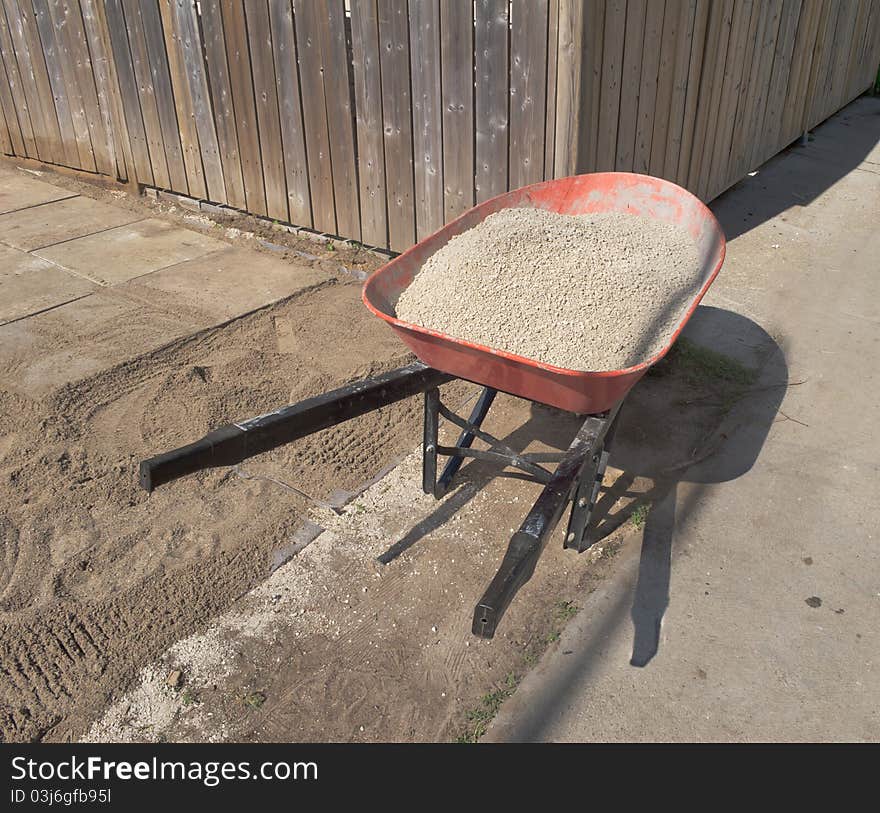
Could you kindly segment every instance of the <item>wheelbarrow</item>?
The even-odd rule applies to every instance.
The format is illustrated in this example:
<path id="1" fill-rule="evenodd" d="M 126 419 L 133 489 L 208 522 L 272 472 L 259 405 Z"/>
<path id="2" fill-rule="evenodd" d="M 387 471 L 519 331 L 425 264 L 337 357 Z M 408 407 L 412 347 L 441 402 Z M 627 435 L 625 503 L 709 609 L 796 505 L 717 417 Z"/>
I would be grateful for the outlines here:
<path id="1" fill-rule="evenodd" d="M 496 574 L 474 609 L 472 632 L 481 638 L 491 638 L 516 592 L 530 579 L 549 538 L 569 504 L 571 509 L 563 546 L 581 553 L 590 547 L 591 514 L 598 497 L 623 399 L 643 374 L 669 351 L 722 266 L 726 242 L 719 224 L 705 205 L 689 192 L 665 180 L 631 173 L 596 173 L 543 182 L 515 190 L 479 204 L 374 272 L 365 282 L 362 299 L 368 308 L 391 326 L 419 360 L 397 370 L 357 382 L 257 417 L 220 427 L 194 443 L 145 460 L 140 465 L 140 485 L 147 490 L 205 468 L 232 465 L 279 446 L 417 394 L 424 394 L 423 457 L 423 490 L 439 499 L 449 490 L 464 459 L 469 458 L 515 467 L 545 487 L 510 542 Z M 503 208 L 532 207 L 570 215 L 617 211 L 685 226 L 698 248 L 701 284 L 664 348 L 633 367 L 611 371 L 577 371 L 556 367 L 498 349 L 471 343 L 397 318 L 395 308 L 398 298 L 419 271 L 427 258 L 453 238 Z M 584 416 L 583 423 L 565 452 L 520 454 L 481 428 L 498 391 Z M 468 419 L 459 416 L 440 401 L 439 386 L 458 377 L 484 387 Z M 437 433 L 440 415 L 462 430 L 455 446 L 439 445 Z M 437 477 L 439 456 L 449 459 Z M 476 438 L 488 445 L 488 449 L 473 448 Z M 553 471 L 541 464 L 556 463 Z"/>

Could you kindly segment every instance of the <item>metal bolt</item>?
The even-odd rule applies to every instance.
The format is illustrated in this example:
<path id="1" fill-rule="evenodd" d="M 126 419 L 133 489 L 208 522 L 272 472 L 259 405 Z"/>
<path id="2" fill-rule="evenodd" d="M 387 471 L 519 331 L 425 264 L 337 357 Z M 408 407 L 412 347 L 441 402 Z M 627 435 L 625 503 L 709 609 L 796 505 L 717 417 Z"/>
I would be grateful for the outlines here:
<path id="1" fill-rule="evenodd" d="M 436 447 L 432 444 L 428 444 L 425 448 L 425 452 L 428 453 L 433 453 Z"/>
<path id="2" fill-rule="evenodd" d="M 574 533 L 572 532 L 573 533 L 569 533 L 566 539 L 567 542 L 573 542 L 575 537 Z"/>
<path id="3" fill-rule="evenodd" d="M 578 501 L 578 505 L 581 509 L 587 505 L 587 500 L 585 497 L 581 497 Z"/>

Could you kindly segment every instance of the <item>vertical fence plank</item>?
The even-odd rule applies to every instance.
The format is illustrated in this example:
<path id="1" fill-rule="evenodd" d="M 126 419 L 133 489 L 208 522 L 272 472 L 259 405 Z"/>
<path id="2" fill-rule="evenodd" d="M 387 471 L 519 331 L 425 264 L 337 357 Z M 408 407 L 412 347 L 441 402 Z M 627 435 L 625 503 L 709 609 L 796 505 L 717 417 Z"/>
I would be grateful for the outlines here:
<path id="1" fill-rule="evenodd" d="M 14 152 L 2 104 L 0 104 L 0 151 L 5 155 L 12 155 Z M 0 81 L 5 80 L 5 70 L 0 63 Z"/>
<path id="2" fill-rule="evenodd" d="M 584 18 L 584 5 L 577 0 L 560 0 L 559 17 L 559 31 L 557 51 L 557 71 L 556 116 L 554 142 L 554 177 L 563 177 L 577 172 L 578 160 L 577 151 L 579 138 L 583 128 L 580 118 L 581 89 L 583 80 Z"/>
<path id="3" fill-rule="evenodd" d="M 632 171 L 634 158 L 641 77 L 641 69 L 644 50 L 644 37 L 647 7 L 647 0 L 627 0 L 623 63 L 621 78 L 621 89 L 615 164 L 615 169 L 622 171 Z"/>
<path id="4" fill-rule="evenodd" d="M 5 12 L 14 51 L 17 61 L 21 78 L 26 91 L 29 107 L 35 122 L 35 138 L 42 160 L 54 163 L 62 163 L 64 158 L 63 149 L 51 91 L 46 74 L 42 53 L 39 49 L 32 54 L 26 35 L 25 24 L 26 11 L 22 13 L 17 0 L 4 0 Z"/>
<path id="5" fill-rule="evenodd" d="M 672 106 L 673 92 L 676 75 L 676 63 L 679 57 L 679 38 L 684 0 L 666 0 L 659 46 L 660 54 L 658 69 L 658 78 L 655 102 L 655 113 L 651 138 L 651 150 L 648 165 L 649 174 L 659 177 L 665 177 L 665 161 L 670 125 L 670 111 Z"/>
<path id="6" fill-rule="evenodd" d="M 696 122 L 703 71 L 703 59 L 705 52 L 710 6 L 710 0 L 697 0 L 693 22 L 693 35 L 691 40 L 688 66 L 686 92 L 684 100 L 684 110 L 682 120 L 680 145 L 675 180 L 680 186 L 686 186 L 688 181 L 691 153 L 696 132 Z"/>
<path id="7" fill-rule="evenodd" d="M 708 166 L 704 166 L 706 198 L 710 199 L 727 186 L 727 175 L 730 163 L 731 149 L 740 86 L 742 82 L 746 44 L 752 8 L 752 0 L 737 0 L 733 5 L 721 94 L 719 98 L 719 110 L 717 124 L 714 128 Z"/>
<path id="8" fill-rule="evenodd" d="M 38 109 L 32 110 L 24 88 L 6 18 L 5 12 L 0 7 L 0 55 L 5 65 L 10 100 L 16 111 L 20 132 L 24 147 L 23 155 L 36 159 L 40 157 L 33 121 L 37 121 L 37 130 L 39 126 L 37 117 Z"/>
<path id="9" fill-rule="evenodd" d="M 162 134 L 161 125 L 152 80 L 151 68 L 145 42 L 139 4 L 136 0 L 122 0 L 125 23 L 131 56 L 131 62 L 136 83 L 136 98 L 139 102 L 154 181 L 157 186 L 166 189 L 171 189 L 171 182 Z"/>
<path id="10" fill-rule="evenodd" d="M 549 7 L 548 29 L 546 63 L 547 67 L 545 92 L 546 106 L 544 132 L 544 160 L 543 179 L 550 180 L 553 176 L 555 137 L 556 103 L 557 65 L 559 10 L 560 0 L 550 0 Z"/>
<path id="11" fill-rule="evenodd" d="M 410 65 L 412 83 L 414 179 L 417 239 L 422 239 L 442 227 L 444 223 L 443 161 L 441 87 L 440 21 L 438 0 L 409 0 L 411 46 Z"/>
<path id="12" fill-rule="evenodd" d="M 109 131 L 110 123 L 108 114 L 105 119 L 104 111 L 100 105 L 96 81 L 96 71 L 92 61 L 83 21 L 79 0 L 66 0 L 60 5 L 63 18 L 63 27 L 67 32 L 67 36 L 74 63 L 74 72 L 78 88 L 86 115 L 97 171 L 109 176 L 115 176 L 115 159 L 112 138 Z"/>
<path id="13" fill-rule="evenodd" d="M 475 180 L 476 202 L 481 202 L 508 190 L 508 104 L 510 104 L 512 117 L 514 85 L 512 81 L 508 91 L 508 0 L 477 0 L 475 11 L 475 75 L 476 79 L 475 100 Z M 511 157 L 519 146 L 511 140 L 510 147 Z M 511 176 L 511 186 L 520 186 Z M 511 77 L 516 69 L 511 61 Z"/>
<path id="14" fill-rule="evenodd" d="M 312 209 L 315 228 L 323 232 L 337 233 L 330 152 L 329 135 L 322 75 L 322 61 L 317 16 L 324 11 L 308 0 L 294 0 L 294 16 L 300 71 L 301 87 Z"/>
<path id="15" fill-rule="evenodd" d="M 55 43 L 56 54 L 76 138 L 78 154 L 81 162 L 79 166 L 87 171 L 96 172 L 96 166 L 90 122 L 94 114 L 86 109 L 86 101 L 79 87 L 75 69 L 75 58 L 74 47 L 62 4 L 57 0 L 47 3 L 49 13 L 47 23 L 52 26 Z"/>
<path id="16" fill-rule="evenodd" d="M 184 164 L 190 195 L 197 198 L 207 198 L 207 192 L 195 123 L 193 104 L 183 58 L 182 30 L 175 20 L 178 0 L 158 0 L 167 56 Z"/>
<path id="17" fill-rule="evenodd" d="M 18 114 L 12 96 L 12 86 L 7 74 L 4 60 L 0 57 L 0 103 L 2 107 L 9 137 L 9 145 L 11 150 L 15 155 L 26 156 L 27 152 L 18 119 Z"/>
<path id="18" fill-rule="evenodd" d="M 760 22 L 762 15 L 762 4 L 760 0 L 752 3 L 752 7 L 743 59 L 743 69 L 738 99 L 727 169 L 728 180 L 741 178 L 746 173 L 744 153 L 751 142 L 752 134 L 748 132 L 746 125 L 750 108 L 749 103 L 752 96 L 756 91 L 757 77 L 756 67 L 758 63 L 757 47 L 760 34 Z"/>
<path id="19" fill-rule="evenodd" d="M 388 246 L 388 225 L 387 221 L 381 85 L 380 70 L 377 0 L 353 0 L 351 11 L 353 59 L 358 151 L 358 169 L 362 240 L 369 244 L 384 247 Z M 413 90 L 414 100 L 418 91 L 414 75 Z M 419 205 L 418 198 L 415 205 L 418 211 Z"/>
<path id="20" fill-rule="evenodd" d="M 474 204 L 473 85 L 473 22 L 470 3 L 465 7 L 454 0 L 440 0 L 442 106 L 443 110 L 443 145 L 444 213 L 446 222 L 452 220 Z"/>
<path id="21" fill-rule="evenodd" d="M 621 102 L 621 87 L 626 29 L 627 0 L 608 0 L 605 7 L 603 47 L 602 81 L 596 162 L 596 170 L 601 171 L 613 170 L 617 162 L 618 127 Z"/>
<path id="22" fill-rule="evenodd" d="M 80 6 L 94 74 L 97 95 L 102 118 L 115 167 L 116 177 L 136 181 L 135 169 L 129 142 L 129 136 L 121 106 L 121 93 L 109 41 L 109 35 L 103 2 L 98 4 L 97 0 L 80 0 Z"/>
<path id="23" fill-rule="evenodd" d="M 761 148 L 764 129 L 764 122 L 767 106 L 777 39 L 780 27 L 783 4 L 782 0 L 771 0 L 766 5 L 767 18 L 762 37 L 760 61 L 757 90 L 754 102 L 754 109 L 750 126 L 752 137 L 750 156 L 748 164 L 750 170 L 761 163 Z"/>
<path id="24" fill-rule="evenodd" d="M 583 80 L 581 86 L 580 103 L 582 110 L 582 118 L 588 127 L 588 133 L 579 138 L 579 151 L 578 172 L 592 172 L 598 168 L 598 149 L 600 126 L 600 116 L 603 87 L 604 31 L 607 0 L 598 0 L 588 5 L 583 34 L 585 54 L 584 59 Z"/>
<path id="25" fill-rule="evenodd" d="M 123 109 L 131 147 L 135 175 L 140 182 L 152 186 L 157 183 L 153 173 L 143 116 L 140 104 L 140 94 L 134 70 L 122 4 L 122 0 L 106 0 L 105 11 L 111 47 L 117 72 Z"/>
<path id="26" fill-rule="evenodd" d="M 389 247 L 397 252 L 411 246 L 415 238 L 413 146 L 411 122 L 408 32 L 409 27 L 405 0 L 379 0 L 378 9 L 384 138 L 384 147 L 388 209 Z"/>
<path id="27" fill-rule="evenodd" d="M 700 80 L 699 103 L 697 107 L 693 141 L 691 146 L 687 188 L 699 197 L 701 186 L 704 180 L 703 167 L 709 163 L 705 159 L 707 142 L 711 144 L 713 130 L 710 123 L 713 118 L 717 120 L 717 99 L 720 92 L 725 61 L 731 9 L 728 0 L 710 3 L 709 19 L 706 38 L 704 66 Z"/>
<path id="28" fill-rule="evenodd" d="M 267 213 L 269 217 L 283 221 L 289 221 L 284 164 L 271 31 L 269 21 L 269 12 L 266 0 L 256 0 L 246 5 L 248 38 L 253 76 L 253 90 L 256 110 L 262 169 L 266 198 Z"/>
<path id="29" fill-rule="evenodd" d="M 327 106 L 328 130 L 337 224 L 337 233 L 360 240 L 361 236 L 355 146 L 350 59 L 346 43 L 345 8 L 343 0 L 326 0 L 326 13 L 319 16 L 319 30 L 320 34 L 325 98 L 330 100 Z M 407 63 L 406 107 L 409 108 L 409 72 Z M 412 184 L 410 180 L 408 208 L 412 209 Z M 405 10 L 402 16 L 404 25 L 407 21 Z M 411 145 L 409 161 L 412 165 Z"/>
<path id="30" fill-rule="evenodd" d="M 675 181 L 679 178 L 679 159 L 685 122 L 685 111 L 688 92 L 691 57 L 697 33 L 695 29 L 697 6 L 697 0 L 667 0 L 667 16 L 670 16 L 670 2 L 674 2 L 677 13 L 676 21 L 675 54 L 669 106 L 667 130 L 663 147 L 664 151 L 661 174 L 664 178 Z"/>
<path id="31" fill-rule="evenodd" d="M 660 68 L 660 59 L 663 48 L 663 25 L 665 13 L 665 0 L 653 0 L 648 3 L 643 44 L 641 72 L 633 163 L 633 171 L 641 173 L 648 173 L 650 168 L 655 116 L 657 112 L 658 75 Z"/>
<path id="32" fill-rule="evenodd" d="M 530 0 L 526 2 L 514 3 L 511 36 L 510 73 L 510 158 L 509 163 L 510 187 L 515 188 L 539 181 L 543 175 L 546 78 L 547 38 L 549 11 L 547 0 Z"/>
<path id="33" fill-rule="evenodd" d="M 232 90 L 226 51 L 224 27 L 220 0 L 201 0 L 201 19 L 210 92 L 213 100 L 213 116 L 217 136 L 219 156 L 227 201 L 231 206 L 245 210 L 247 206 L 238 140 Z"/>
<path id="34" fill-rule="evenodd" d="M 263 176 L 254 93 L 246 25 L 244 5 L 234 0 L 222 0 L 223 25 L 237 135 L 237 140 L 244 184 L 247 210 L 260 215 L 267 215 L 267 207 Z"/>
<path id="35" fill-rule="evenodd" d="M 153 90 L 168 170 L 171 189 L 188 195 L 189 191 L 177 118 L 161 21 L 158 4 L 153 0 L 140 0 L 140 17 L 146 48 L 146 57 L 149 64 Z"/>
<path id="36" fill-rule="evenodd" d="M 305 139 L 303 126 L 296 44 L 294 33 L 291 0 L 270 0 L 270 19 L 272 30 L 272 42 L 284 158 L 285 177 L 290 221 L 297 225 L 308 227 L 313 226 L 306 159 Z"/>
<path id="37" fill-rule="evenodd" d="M 206 72 L 205 50 L 195 2 L 191 0 L 177 0 L 175 22 L 179 32 L 179 43 L 182 48 L 183 66 L 187 79 L 202 163 L 207 195 L 211 200 L 224 203 L 228 201 L 226 185 Z"/>

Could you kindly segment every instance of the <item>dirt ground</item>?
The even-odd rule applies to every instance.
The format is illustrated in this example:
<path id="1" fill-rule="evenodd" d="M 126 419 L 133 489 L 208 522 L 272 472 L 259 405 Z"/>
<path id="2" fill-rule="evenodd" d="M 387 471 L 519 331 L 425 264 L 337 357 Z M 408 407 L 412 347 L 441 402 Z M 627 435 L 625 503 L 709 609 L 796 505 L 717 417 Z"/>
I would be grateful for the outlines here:
<path id="1" fill-rule="evenodd" d="M 136 486 L 137 461 L 196 438 L 222 423 L 261 413 L 354 379 L 404 364 L 410 358 L 393 334 L 360 305 L 360 284 L 344 274 L 322 286 L 64 388 L 37 402 L 15 392 L 15 369 L 0 371 L 0 738 L 13 741 L 238 739 L 243 740 L 438 740 L 476 737 L 493 709 L 548 646 L 577 607 L 576 598 L 600 579 L 638 520 L 638 504 L 674 476 L 675 467 L 711 450 L 719 415 L 728 407 L 712 382 L 669 364 L 638 386 L 629 404 L 619 443 L 663 464 L 627 468 L 639 478 L 610 471 L 602 510 L 609 511 L 600 545 L 584 557 L 562 550 L 559 533 L 490 643 L 469 635 L 471 610 L 496 569 L 508 541 L 539 489 L 476 464 L 463 467 L 459 486 L 440 504 L 421 494 L 417 454 L 423 406 L 414 398 L 236 466 L 187 477 L 147 495 Z M 486 427 L 519 450 L 564 449 L 578 426 L 576 417 L 504 397 Z M 358 249 L 323 248 L 321 260 L 371 267 L 379 260 Z M 459 383 L 444 388 L 444 400 L 458 407 L 476 394 L 472 386 Z M 390 551 L 398 554 L 383 566 L 375 557 Z M 121 198 L 125 206 L 150 206 L 143 201 Z M 181 210 L 161 215 L 186 220 Z"/>

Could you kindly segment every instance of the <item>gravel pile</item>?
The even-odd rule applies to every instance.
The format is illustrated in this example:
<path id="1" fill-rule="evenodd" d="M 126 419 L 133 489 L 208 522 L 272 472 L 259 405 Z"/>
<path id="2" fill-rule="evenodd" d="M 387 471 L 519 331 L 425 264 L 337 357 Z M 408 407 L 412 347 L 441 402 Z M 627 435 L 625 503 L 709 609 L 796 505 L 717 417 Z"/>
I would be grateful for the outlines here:
<path id="1" fill-rule="evenodd" d="M 454 336 L 567 369 L 595 371 L 621 369 L 644 361 L 664 346 L 702 280 L 696 244 L 684 228 L 633 215 L 610 213 L 570 216 L 532 208 L 504 209 L 451 241 L 429 258 L 395 306 L 398 318 Z"/>

